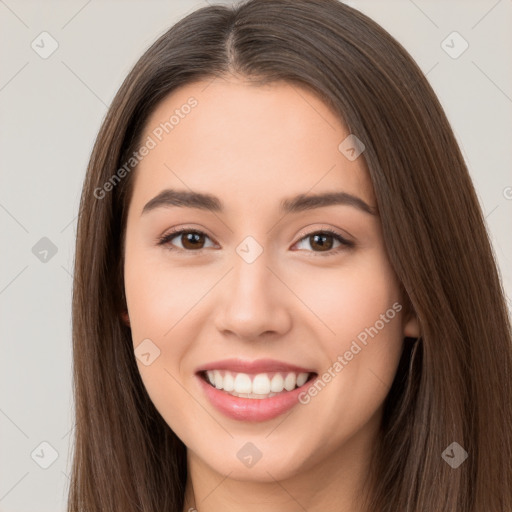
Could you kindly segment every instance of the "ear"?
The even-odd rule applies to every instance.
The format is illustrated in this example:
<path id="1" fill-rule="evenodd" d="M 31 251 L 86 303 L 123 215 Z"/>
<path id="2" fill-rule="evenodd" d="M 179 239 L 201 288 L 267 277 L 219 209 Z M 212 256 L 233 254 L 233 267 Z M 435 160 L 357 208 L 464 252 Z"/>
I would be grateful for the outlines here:
<path id="1" fill-rule="evenodd" d="M 129 327 L 131 327 L 130 322 L 129 316 L 127 311 L 124 311 L 121 315 L 123 322 Z"/>
<path id="2" fill-rule="evenodd" d="M 410 310 L 406 315 L 404 321 L 403 333 L 404 337 L 417 338 L 421 337 L 421 332 L 420 328 L 419 321 L 415 312 Z"/>

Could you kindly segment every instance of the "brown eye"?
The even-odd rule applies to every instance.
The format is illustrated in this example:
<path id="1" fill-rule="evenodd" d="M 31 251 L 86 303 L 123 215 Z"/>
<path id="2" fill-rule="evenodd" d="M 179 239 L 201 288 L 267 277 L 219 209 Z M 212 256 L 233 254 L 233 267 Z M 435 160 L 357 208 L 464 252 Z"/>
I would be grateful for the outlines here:
<path id="1" fill-rule="evenodd" d="M 199 233 L 193 232 L 186 233 L 180 234 L 181 238 L 182 244 L 185 249 L 201 249 L 204 242 L 204 235 Z"/>
<path id="2" fill-rule="evenodd" d="M 309 236 L 310 244 L 313 249 L 317 248 L 322 251 L 325 250 L 329 250 L 333 247 L 334 243 L 333 236 L 328 234 L 314 234 Z"/>
<path id="3" fill-rule="evenodd" d="M 313 252 L 318 253 L 325 253 L 318 255 L 326 256 L 335 254 L 344 249 L 354 247 L 354 243 L 346 239 L 336 232 L 331 230 L 324 230 L 315 232 L 305 234 L 298 244 L 308 242 Z M 338 246 L 333 246 L 338 241 Z"/>
<path id="4" fill-rule="evenodd" d="M 204 248 L 205 240 L 210 238 L 206 234 L 200 231 L 182 229 L 184 230 L 175 231 L 163 236 L 159 241 L 159 245 L 164 245 L 168 246 L 170 250 L 179 249 L 186 251 L 197 251 Z M 175 243 L 171 242 L 176 238 L 181 243 L 181 247 Z"/>

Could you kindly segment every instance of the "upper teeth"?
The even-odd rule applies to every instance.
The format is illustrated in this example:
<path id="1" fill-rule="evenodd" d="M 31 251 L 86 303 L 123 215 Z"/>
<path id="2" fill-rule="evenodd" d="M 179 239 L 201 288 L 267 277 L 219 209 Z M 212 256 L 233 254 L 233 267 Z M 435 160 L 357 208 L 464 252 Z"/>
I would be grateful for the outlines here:
<path id="1" fill-rule="evenodd" d="M 262 373 L 251 376 L 245 373 L 238 373 L 226 371 L 213 370 L 205 372 L 210 383 L 218 389 L 233 393 L 245 395 L 271 395 L 281 392 L 284 390 L 289 391 L 301 386 L 307 381 L 309 373 L 297 373 L 293 372 L 268 374 L 269 373 Z"/>

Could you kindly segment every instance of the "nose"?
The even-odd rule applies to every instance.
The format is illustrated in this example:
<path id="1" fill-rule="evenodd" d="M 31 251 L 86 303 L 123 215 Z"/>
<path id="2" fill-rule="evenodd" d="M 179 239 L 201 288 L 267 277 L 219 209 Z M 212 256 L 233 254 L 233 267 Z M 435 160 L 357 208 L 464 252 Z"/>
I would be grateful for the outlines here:
<path id="1" fill-rule="evenodd" d="M 280 337 L 285 335 L 291 327 L 292 323 L 291 309 L 293 305 L 293 295 L 283 282 L 287 281 L 276 268 L 271 268 L 265 252 L 250 264 L 236 254 L 233 259 L 233 268 L 226 277 L 222 286 L 215 311 L 215 326 L 224 335 L 231 335 L 248 341 L 270 336 Z"/>

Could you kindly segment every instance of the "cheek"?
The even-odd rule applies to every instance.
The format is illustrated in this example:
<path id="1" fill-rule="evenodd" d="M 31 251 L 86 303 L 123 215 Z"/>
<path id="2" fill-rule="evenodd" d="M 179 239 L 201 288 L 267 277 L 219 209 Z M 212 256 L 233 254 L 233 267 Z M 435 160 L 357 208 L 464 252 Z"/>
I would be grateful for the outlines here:
<path id="1" fill-rule="evenodd" d="M 158 262 L 151 254 L 135 247 L 131 248 L 127 242 L 127 247 L 124 272 L 126 297 L 130 319 L 132 338 L 135 354 L 151 353 L 151 364 L 143 364 L 143 358 L 136 358 L 138 368 L 143 384 L 155 407 L 173 430 L 181 437 L 187 439 L 186 428 L 202 411 L 196 401 L 192 400 L 182 383 L 183 378 L 181 364 L 190 344 L 190 336 L 194 336 L 191 327 L 190 319 L 194 314 L 194 305 L 204 293 L 204 287 L 193 279 L 193 273 L 189 270 L 169 267 L 161 262 L 166 259 L 161 257 Z M 183 326 L 188 326 L 187 336 L 184 336 Z M 180 411 L 179 416 L 174 411 Z"/>
<path id="2" fill-rule="evenodd" d="M 147 251 L 127 241 L 124 273 L 126 298 L 130 320 L 132 339 L 135 355 L 150 352 L 154 358 L 149 365 L 144 364 L 143 358 L 137 357 L 137 364 L 143 383 L 155 406 L 165 418 L 169 410 L 169 399 L 181 411 L 190 409 L 190 400 L 180 383 L 183 378 L 182 362 L 190 346 L 190 338 L 196 335 L 193 331 L 195 310 L 194 306 L 204 293 L 205 286 L 193 278 L 193 271 L 169 265 L 160 251 Z M 184 331 L 184 325 L 188 330 Z"/>
<path id="3" fill-rule="evenodd" d="M 194 306 L 204 293 L 205 289 L 204 280 L 198 280 L 193 269 L 169 264 L 159 251 L 155 251 L 159 257 L 133 249 L 129 254 L 127 245 L 127 254 L 125 262 L 125 289 L 134 343 L 140 338 L 152 338 L 161 339 L 171 336 L 171 332 L 186 314 L 188 321 L 190 316 L 194 314 Z"/>
<path id="4" fill-rule="evenodd" d="M 302 397 L 304 403 L 320 424 L 342 436 L 361 427 L 377 412 L 388 392 L 396 372 L 403 344 L 402 329 L 402 307 L 398 281 L 384 253 L 376 252 L 357 262 L 358 267 L 338 273 L 340 278 L 315 284 L 317 292 L 310 297 L 318 315 L 333 332 L 323 335 L 323 350 L 327 357 L 327 361 L 315 387 L 311 387 L 308 394 Z M 319 292 L 318 284 L 323 284 L 328 293 L 323 298 Z M 344 426 L 340 428 L 339 419 L 344 417 Z"/>
<path id="5" fill-rule="evenodd" d="M 393 303 L 399 303 L 400 297 L 398 282 L 385 254 L 382 249 L 376 249 L 360 255 L 356 255 L 351 259 L 341 263 L 337 268 L 318 269 L 301 272 L 293 283 L 294 291 L 304 300 L 311 312 L 319 321 L 318 338 L 332 359 L 348 344 L 359 335 L 364 339 L 366 330 L 377 322 L 377 326 L 382 335 L 396 338 L 400 331 L 399 312 L 401 305 L 393 307 Z"/>

